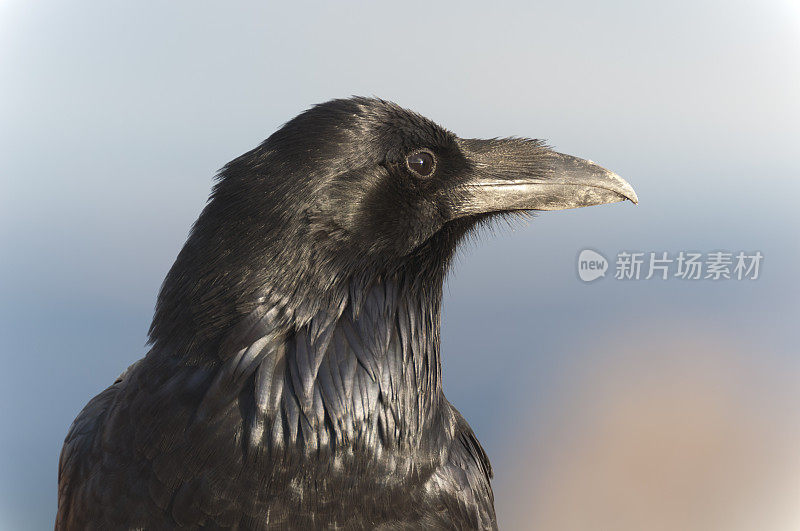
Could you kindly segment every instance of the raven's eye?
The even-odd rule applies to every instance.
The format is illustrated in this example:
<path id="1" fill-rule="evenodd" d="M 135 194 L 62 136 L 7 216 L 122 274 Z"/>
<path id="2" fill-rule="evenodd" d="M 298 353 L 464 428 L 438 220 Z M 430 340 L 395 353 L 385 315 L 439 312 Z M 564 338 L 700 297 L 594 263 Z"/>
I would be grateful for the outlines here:
<path id="1" fill-rule="evenodd" d="M 406 158 L 406 165 L 411 171 L 422 177 L 426 177 L 432 174 L 435 168 L 435 158 L 433 154 L 425 149 L 411 154 Z"/>

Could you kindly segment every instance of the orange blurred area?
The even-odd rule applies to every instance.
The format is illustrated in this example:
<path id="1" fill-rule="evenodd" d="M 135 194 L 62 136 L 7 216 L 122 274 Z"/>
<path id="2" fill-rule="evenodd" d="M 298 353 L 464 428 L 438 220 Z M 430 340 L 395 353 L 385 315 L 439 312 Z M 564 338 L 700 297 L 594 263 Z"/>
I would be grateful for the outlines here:
<path id="1" fill-rule="evenodd" d="M 794 531 L 800 529 L 800 417 L 796 406 L 800 395 L 796 370 L 780 371 L 771 363 L 765 369 L 753 361 L 759 358 L 740 344 L 699 331 L 678 337 L 651 330 L 636 337 L 616 340 L 609 338 L 593 343 L 594 355 L 583 366 L 564 369 L 558 394 L 547 408 L 553 414 L 546 421 L 534 420 L 521 426 L 504 455 L 495 455 L 495 495 L 502 529 L 653 531 Z M 671 326 L 661 329 L 680 330 L 687 327 Z M 597 344 L 604 345 L 603 352 L 597 352 Z"/>

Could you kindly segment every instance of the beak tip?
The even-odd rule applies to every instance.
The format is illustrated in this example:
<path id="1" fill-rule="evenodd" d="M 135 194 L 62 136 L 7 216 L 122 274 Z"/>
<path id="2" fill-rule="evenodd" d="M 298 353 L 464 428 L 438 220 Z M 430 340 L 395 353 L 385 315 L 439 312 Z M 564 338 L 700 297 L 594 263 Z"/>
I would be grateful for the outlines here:
<path id="1" fill-rule="evenodd" d="M 618 191 L 624 198 L 630 201 L 635 205 L 638 205 L 639 201 L 638 197 L 635 191 L 631 185 L 621 177 L 615 173 L 609 172 L 613 180 L 617 182 L 619 186 Z"/>

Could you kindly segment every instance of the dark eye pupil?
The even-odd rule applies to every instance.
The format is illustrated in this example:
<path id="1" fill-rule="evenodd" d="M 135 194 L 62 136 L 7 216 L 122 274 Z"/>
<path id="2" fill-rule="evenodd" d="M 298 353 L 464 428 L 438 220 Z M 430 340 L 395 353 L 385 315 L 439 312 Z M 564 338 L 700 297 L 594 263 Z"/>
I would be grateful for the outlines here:
<path id="1" fill-rule="evenodd" d="M 423 151 L 411 155 L 407 157 L 407 162 L 409 169 L 422 176 L 427 176 L 432 173 L 434 165 L 434 160 L 431 154 Z"/>

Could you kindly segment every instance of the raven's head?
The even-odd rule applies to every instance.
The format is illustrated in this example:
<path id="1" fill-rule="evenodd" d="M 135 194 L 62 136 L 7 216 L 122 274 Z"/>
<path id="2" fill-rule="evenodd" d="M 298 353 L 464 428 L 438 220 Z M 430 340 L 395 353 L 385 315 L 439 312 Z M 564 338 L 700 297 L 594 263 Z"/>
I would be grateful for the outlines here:
<path id="1" fill-rule="evenodd" d="M 175 323 L 177 315 L 159 317 L 159 312 L 185 308 L 184 327 L 188 317 L 205 330 L 228 321 L 267 291 L 293 300 L 322 298 L 354 277 L 390 275 L 403 268 L 427 281 L 439 282 L 460 239 L 483 219 L 511 211 L 564 209 L 637 199 L 633 188 L 617 175 L 591 162 L 554 152 L 535 139 L 462 139 L 423 117 L 384 100 L 362 98 L 335 100 L 316 106 L 295 117 L 256 148 L 225 166 L 210 200 L 163 287 L 150 337 L 158 340 L 160 323 Z"/>

